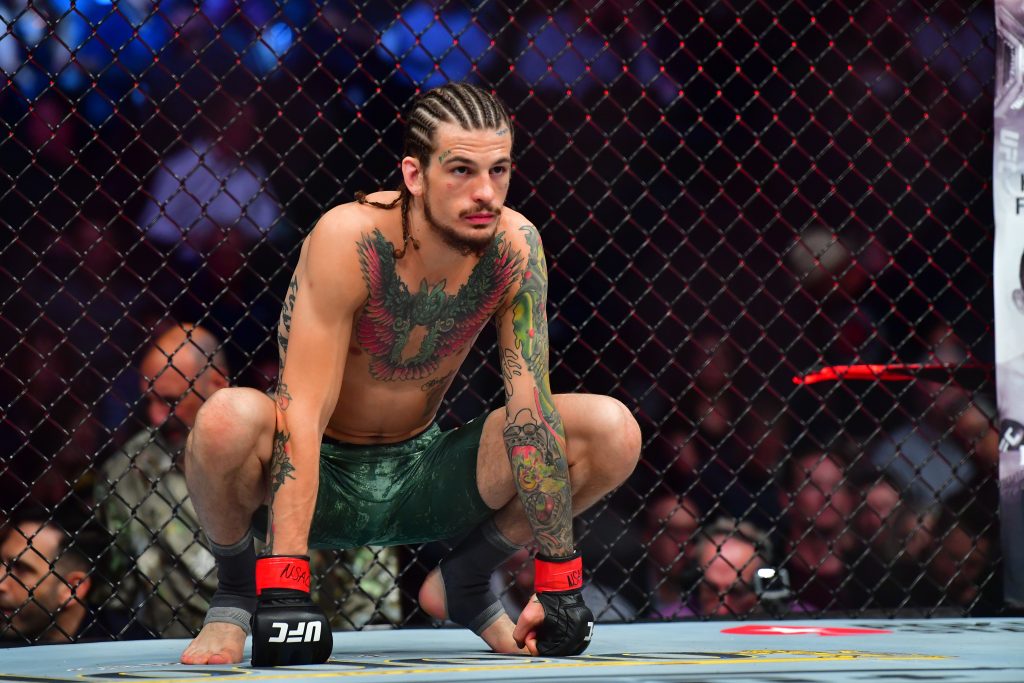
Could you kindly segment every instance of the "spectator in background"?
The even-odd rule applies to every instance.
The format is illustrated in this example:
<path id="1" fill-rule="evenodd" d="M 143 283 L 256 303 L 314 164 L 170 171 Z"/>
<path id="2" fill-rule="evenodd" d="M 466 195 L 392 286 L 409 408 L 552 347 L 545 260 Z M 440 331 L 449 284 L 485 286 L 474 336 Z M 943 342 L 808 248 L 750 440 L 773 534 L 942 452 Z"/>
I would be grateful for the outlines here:
<path id="1" fill-rule="evenodd" d="M 112 576 L 124 577 L 118 584 L 118 596 L 124 607 L 138 611 L 138 618 L 152 633 L 172 637 L 186 637 L 201 626 L 208 602 L 217 584 L 213 558 L 202 539 L 196 513 L 189 499 L 179 457 L 201 404 L 217 390 L 228 385 L 228 368 L 218 340 L 205 329 L 187 324 L 164 331 L 146 352 L 139 367 L 147 425 L 102 465 L 95 497 L 99 519 L 117 539 L 110 558 Z"/>
<path id="2" fill-rule="evenodd" d="M 713 332 L 696 334 L 690 341 L 684 355 L 693 384 L 681 403 L 687 417 L 685 426 L 669 423 L 659 443 L 670 447 L 663 460 L 668 459 L 670 483 L 675 490 L 684 492 L 710 518 L 722 516 L 749 521 L 763 528 L 773 524 L 778 515 L 778 496 L 771 484 L 771 474 L 782 456 L 786 425 L 779 417 L 781 410 L 769 397 L 749 393 L 743 388 L 756 385 L 760 378 L 751 381 L 744 375 L 749 371 L 737 344 L 732 338 Z"/>
<path id="3" fill-rule="evenodd" d="M 148 425 L 128 441 L 124 448 L 103 464 L 96 494 L 97 512 L 104 525 L 117 539 L 111 554 L 111 575 L 120 577 L 117 597 L 123 606 L 138 611 L 138 619 L 152 632 L 166 637 L 189 637 L 200 629 L 209 603 L 217 584 L 215 565 L 188 495 L 181 457 L 188 434 L 205 399 L 229 383 L 226 359 L 218 339 L 202 327 L 184 323 L 159 335 L 142 359 L 140 371 Z M 379 613 L 392 622 L 400 617 L 394 578 L 398 569 L 394 551 L 364 548 L 344 552 L 340 566 L 331 564 L 331 555 L 314 552 L 313 567 L 328 574 L 319 584 L 318 597 L 340 609 L 331 626 L 347 630 L 370 622 Z"/>
<path id="4" fill-rule="evenodd" d="M 41 509 L 22 511 L 0 530 L 0 636 L 6 644 L 44 643 L 49 644 L 80 641 L 89 639 L 136 638 L 145 636 L 140 630 L 126 627 L 127 615 L 118 616 L 112 609 L 97 610 L 88 603 L 96 579 L 94 564 L 105 548 L 108 540 L 98 529 L 81 529 L 71 537 L 63 525 L 53 521 L 53 515 Z"/>
<path id="5" fill-rule="evenodd" d="M 159 163 L 150 177 L 138 221 L 147 238 L 163 252 L 165 263 L 159 267 L 158 276 L 147 285 L 158 300 L 175 303 L 169 314 L 180 319 L 207 317 L 214 332 L 231 336 L 232 347 L 247 356 L 254 356 L 277 319 L 281 303 L 267 293 L 267 280 L 281 267 L 281 255 L 294 245 L 274 242 L 281 233 L 273 229 L 283 224 L 280 205 L 272 192 L 267 170 L 261 161 L 268 110 L 235 100 L 227 90 L 211 93 L 200 116 L 184 131 L 184 141 Z M 188 293 L 180 293 L 180 279 L 188 280 Z"/>
<path id="6" fill-rule="evenodd" d="M 869 451 L 870 459 L 876 468 L 889 474 L 898 485 L 902 495 L 925 507 L 937 505 L 963 493 L 975 480 L 987 478 L 998 466 L 998 435 L 991 425 L 995 419 L 995 409 L 982 395 L 973 395 L 955 384 L 918 381 L 906 393 L 910 400 L 901 420 L 878 438 Z M 966 348 L 946 324 L 938 324 L 926 335 L 926 342 L 930 350 L 926 362 L 943 364 L 955 367 L 969 359 Z"/>
<path id="7" fill-rule="evenodd" d="M 796 284 L 794 294 L 786 302 L 786 314 L 797 326 L 801 348 L 829 363 L 881 362 L 891 355 L 886 333 L 887 301 L 878 301 L 871 287 L 873 277 L 885 266 L 887 255 L 882 247 L 869 236 L 860 236 L 848 229 L 841 237 L 823 225 L 815 224 L 802 231 L 785 254 L 785 264 Z"/>
<path id="8" fill-rule="evenodd" d="M 268 187 L 267 172 L 252 154 L 257 141 L 257 125 L 250 108 L 221 95 L 219 99 L 203 111 L 213 130 L 203 131 L 185 145 L 172 153 L 159 165 L 148 183 L 147 201 L 140 214 L 139 223 L 150 239 L 168 251 L 173 250 L 190 265 L 197 266 L 201 259 L 212 260 L 220 275 L 230 277 L 243 261 L 245 248 L 269 233 L 280 217 L 280 208 Z"/>
<path id="9" fill-rule="evenodd" d="M 93 378 L 82 371 L 84 360 L 72 345 L 47 323 L 43 322 L 29 333 L 27 340 L 16 345 L 5 360 L 4 368 L 14 380 L 5 383 L 4 389 L 10 392 L 5 397 L 3 421 L 14 430 L 14 438 L 6 442 L 5 463 L 0 472 L 3 488 L 0 492 L 0 500 L 8 511 L 28 501 L 41 505 L 57 505 L 67 498 L 74 487 L 84 480 L 99 442 L 97 420 L 83 408 L 83 389 Z"/>
<path id="10" fill-rule="evenodd" d="M 889 362 L 903 333 L 895 324 L 900 318 L 891 312 L 892 300 L 881 293 L 875 282 L 885 271 L 890 256 L 875 235 L 848 225 L 839 232 L 826 225 L 813 222 L 795 235 L 789 234 L 782 248 L 784 268 L 766 282 L 785 311 L 780 315 L 773 306 L 767 308 L 770 319 L 764 323 L 783 352 L 787 366 L 798 374 L 826 365 Z M 873 404 L 865 404 L 861 393 L 843 388 L 824 395 L 803 391 L 787 395 L 787 409 L 805 431 L 820 441 L 828 441 L 833 435 L 874 433 L 880 419 L 872 414 Z"/>
<path id="11" fill-rule="evenodd" d="M 924 603 L 920 594 L 920 576 L 932 540 L 933 514 L 902 498 L 899 485 L 884 473 L 866 468 L 853 471 L 851 482 L 854 491 L 859 492 L 860 501 L 852 520 L 853 541 L 846 552 L 845 561 L 850 571 L 850 579 L 844 591 L 851 605 L 867 608 L 895 608 Z"/>
<path id="12" fill-rule="evenodd" d="M 927 567 L 928 582 L 934 593 L 927 604 L 942 607 L 950 606 L 969 612 L 991 614 L 1003 605 L 1001 586 L 992 570 L 996 557 L 998 532 L 991 523 L 978 519 L 976 515 L 963 514 L 958 506 L 946 507 L 939 517 L 934 530 L 934 544 L 930 550 Z"/>
<path id="13" fill-rule="evenodd" d="M 846 476 L 846 464 L 836 455 L 816 449 L 794 456 L 787 464 L 784 490 L 780 492 L 784 514 L 784 528 L 787 565 L 800 609 L 810 611 L 843 608 L 848 602 L 843 594 L 847 572 L 843 556 L 853 545 L 854 537 L 847 525 L 855 509 L 854 500 Z"/>
<path id="14" fill-rule="evenodd" d="M 646 617 L 671 619 L 688 614 L 687 604 L 695 556 L 695 543 L 691 542 L 698 528 L 701 513 L 698 507 L 687 498 L 670 494 L 662 494 L 650 501 L 645 512 L 645 525 L 643 536 L 647 549 L 644 581 L 647 587 L 648 601 Z"/>
<path id="15" fill-rule="evenodd" d="M 755 589 L 755 577 L 759 569 L 768 566 L 772 553 L 772 545 L 768 535 L 753 524 L 722 518 L 713 523 L 703 531 L 695 549 L 696 561 L 701 574 L 691 615 L 739 617 L 759 611 L 759 597 Z"/>

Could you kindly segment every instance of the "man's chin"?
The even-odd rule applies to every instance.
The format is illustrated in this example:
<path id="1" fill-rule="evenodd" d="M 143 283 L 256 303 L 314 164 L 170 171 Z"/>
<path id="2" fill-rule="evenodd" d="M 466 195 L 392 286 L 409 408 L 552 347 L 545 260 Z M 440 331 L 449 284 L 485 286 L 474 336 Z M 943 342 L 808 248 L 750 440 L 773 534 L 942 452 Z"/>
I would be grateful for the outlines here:
<path id="1" fill-rule="evenodd" d="M 441 231 L 442 240 L 450 247 L 464 254 L 473 253 L 480 256 L 493 244 L 496 234 L 496 224 L 488 227 L 473 228 L 471 232 L 448 230 Z"/>

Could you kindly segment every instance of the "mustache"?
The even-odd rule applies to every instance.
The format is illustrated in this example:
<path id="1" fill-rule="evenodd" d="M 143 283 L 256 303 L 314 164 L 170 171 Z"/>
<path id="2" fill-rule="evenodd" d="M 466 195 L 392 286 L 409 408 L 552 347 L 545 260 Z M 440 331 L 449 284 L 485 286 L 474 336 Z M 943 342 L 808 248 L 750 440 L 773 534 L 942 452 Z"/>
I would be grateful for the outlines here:
<path id="1" fill-rule="evenodd" d="M 497 208 L 488 206 L 483 206 L 470 210 L 466 210 L 459 213 L 459 218 L 482 213 L 489 213 L 499 217 L 501 213 L 501 208 Z"/>

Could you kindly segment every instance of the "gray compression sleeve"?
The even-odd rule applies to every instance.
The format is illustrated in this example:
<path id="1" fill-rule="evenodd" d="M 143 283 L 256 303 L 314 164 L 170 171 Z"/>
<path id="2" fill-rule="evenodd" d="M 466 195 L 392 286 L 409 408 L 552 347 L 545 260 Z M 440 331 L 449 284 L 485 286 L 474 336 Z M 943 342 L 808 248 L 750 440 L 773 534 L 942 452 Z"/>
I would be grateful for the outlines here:
<path id="1" fill-rule="evenodd" d="M 218 588 L 212 598 L 203 625 L 216 622 L 229 623 L 239 626 L 248 636 L 251 632 L 251 621 L 256 605 L 256 596 L 255 573 L 256 558 L 251 529 L 241 540 L 229 546 L 223 546 L 210 541 L 210 548 L 216 560 L 218 569 Z"/>

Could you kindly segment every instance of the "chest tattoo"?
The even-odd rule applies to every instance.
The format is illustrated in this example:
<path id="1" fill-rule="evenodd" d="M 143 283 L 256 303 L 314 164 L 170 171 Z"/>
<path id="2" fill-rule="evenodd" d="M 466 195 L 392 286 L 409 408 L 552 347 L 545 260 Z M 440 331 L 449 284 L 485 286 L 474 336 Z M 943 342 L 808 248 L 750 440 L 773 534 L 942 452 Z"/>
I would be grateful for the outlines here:
<path id="1" fill-rule="evenodd" d="M 475 338 L 520 274 L 522 257 L 511 249 L 500 233 L 455 295 L 444 292 L 446 281 L 442 280 L 432 285 L 422 279 L 418 291 L 412 292 L 398 275 L 392 245 L 378 229 L 372 235 L 363 236 L 358 245 L 361 270 L 368 289 L 368 298 L 355 330 L 358 343 L 370 357 L 370 372 L 379 381 L 422 380 L 438 370 L 441 359 L 456 354 Z"/>

